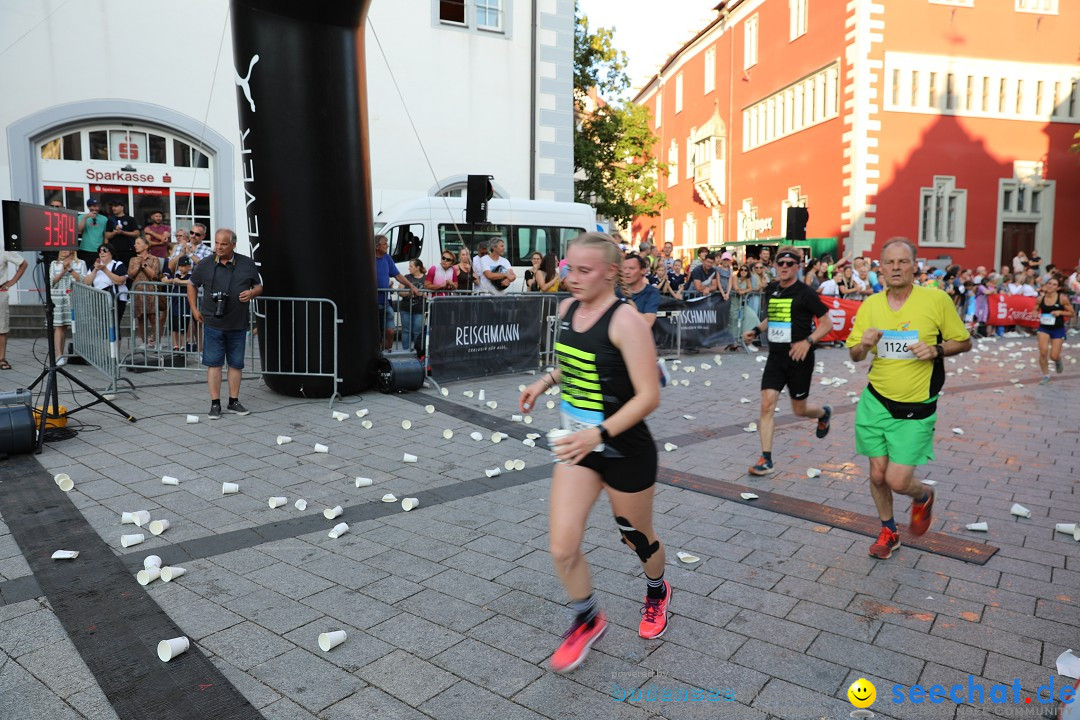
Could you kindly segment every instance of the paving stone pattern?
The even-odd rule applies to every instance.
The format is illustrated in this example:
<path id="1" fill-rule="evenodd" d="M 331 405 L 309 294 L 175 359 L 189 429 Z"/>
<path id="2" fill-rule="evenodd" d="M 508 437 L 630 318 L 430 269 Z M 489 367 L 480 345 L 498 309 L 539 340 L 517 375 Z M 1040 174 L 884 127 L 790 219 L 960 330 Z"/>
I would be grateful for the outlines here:
<path id="1" fill-rule="evenodd" d="M 530 425 L 510 422 L 523 375 L 453 383 L 446 398 L 428 390 L 404 398 L 368 393 L 335 404 L 350 419 L 335 422 L 323 401 L 277 397 L 256 381 L 245 381 L 241 397 L 254 414 L 209 422 L 202 373 L 154 372 L 133 376 L 138 393 L 120 393 L 117 403 L 141 419 L 133 426 L 107 410 L 76 415 L 85 426 L 76 439 L 48 444 L 39 461 L 50 472 L 68 472 L 77 484 L 69 499 L 132 569 L 151 551 L 182 559 L 188 573 L 171 583 L 153 582 L 149 594 L 266 718 L 741 718 L 842 718 L 850 712 L 846 688 L 861 676 L 877 684 L 876 717 L 943 719 L 1006 716 L 1012 705 L 891 703 L 891 687 L 975 682 L 1019 684 L 1027 695 L 1055 677 L 1054 660 L 1064 648 L 1080 648 L 1080 544 L 1054 530 L 1054 522 L 1080 522 L 1080 409 L 1068 400 L 1080 387 L 1075 348 L 1066 348 L 1066 374 L 1040 388 L 1031 338 L 992 341 L 947 365 L 951 373 L 939 411 L 936 460 L 917 473 L 939 483 L 933 529 L 1002 548 L 982 567 L 902 547 L 884 563 L 867 557 L 867 537 L 660 484 L 656 492 L 656 526 L 668 549 L 668 576 L 675 590 L 671 626 L 662 640 L 645 641 L 635 634 L 644 584 L 637 561 L 620 542 L 604 498 L 590 514 L 584 546 L 611 629 L 581 668 L 563 677 L 545 667 L 568 618 L 547 550 L 548 451 L 521 444 L 526 432 L 546 432 L 558 419 L 542 402 Z M 874 515 L 863 459 L 854 455 L 851 397 L 864 386 L 865 366 L 849 373 L 842 350 L 821 350 L 811 400 L 831 402 L 836 412 L 832 433 L 823 442 L 781 402 L 774 453 L 779 473 L 753 480 L 744 471 L 758 456 L 758 436 L 740 429 L 758 417 L 758 355 L 689 356 L 673 374 L 691 385 L 668 388 L 650 425 L 659 443 L 676 442 L 678 450 L 660 453 L 663 466 Z M 0 521 L 0 718 L 116 718 L 35 583 L 18 546 Z M 120 512 L 141 509 L 173 523 L 167 532 L 129 550 L 120 547 Z M 30 341 L 10 340 L 8 382 L 26 384 L 36 372 Z M 732 700 L 695 703 L 650 698 L 650 688 L 729 689 Z M 410 513 L 378 502 L 384 493 L 426 499 Z M 347 642 L 326 654 L 317 645 L 319 632 L 346 629 Z M 524 459 L 529 472 L 488 479 L 483 470 Z M 498 406 L 493 411 L 462 392 L 482 390 Z M 101 379 L 91 367 L 68 367 L 94 385 Z M 688 568 L 674 558 L 679 549 L 703 558 Z M 350 533 L 331 541 L 327 530 L 343 520 Z M 1009 515 L 1015 501 L 1032 510 L 1030 520 Z M 323 520 L 323 508 L 345 506 L 341 519 Z M 241 493 L 222 497 L 221 482 L 239 482 Z M 988 521 L 987 534 L 968 533 L 965 523 Z M 354 412 L 363 407 L 374 427 L 364 430 Z M 909 502 L 896 500 L 898 520 L 907 521 Z M 283 509 L 267 507 L 274 494 L 289 498 Z M 372 487 L 354 488 L 357 475 L 374 478 Z M 181 479 L 176 487 L 160 485 L 164 473 Z M 494 428 L 511 435 L 498 444 L 490 440 Z M 825 377 L 846 380 L 839 386 L 816 384 Z M 804 473 L 811 465 L 824 471 L 812 481 Z M 292 504 L 301 497 L 309 504 L 302 514 Z"/>

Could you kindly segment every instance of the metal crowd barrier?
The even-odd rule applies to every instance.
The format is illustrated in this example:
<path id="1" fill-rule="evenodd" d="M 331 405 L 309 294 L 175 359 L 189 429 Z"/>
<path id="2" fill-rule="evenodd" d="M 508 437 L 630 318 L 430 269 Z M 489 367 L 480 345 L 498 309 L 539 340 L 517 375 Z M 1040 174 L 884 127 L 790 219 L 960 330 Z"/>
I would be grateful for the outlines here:
<path id="1" fill-rule="evenodd" d="M 205 370 L 201 364 L 202 327 L 192 318 L 186 294 L 186 281 L 178 283 L 139 281 L 129 289 L 126 317 L 129 333 L 128 352 L 121 356 L 120 367 L 135 373 L 161 369 L 192 370 Z M 255 352 L 250 343 L 246 350 L 245 367 L 254 367 Z"/>
<path id="2" fill-rule="evenodd" d="M 284 375 L 328 378 L 334 383 L 329 402 L 331 409 L 335 400 L 342 398 L 339 389 L 342 379 L 339 374 L 338 355 L 338 333 L 341 322 L 336 305 L 332 300 L 321 298 L 292 298 L 260 296 L 252 303 L 249 343 L 254 354 L 255 344 L 262 345 L 260 375 Z"/>
<path id="3" fill-rule="evenodd" d="M 117 314 L 117 304 L 114 295 L 109 291 L 98 289 L 83 283 L 73 283 L 71 295 L 72 321 L 72 339 L 75 352 L 90 365 L 103 373 L 109 382 L 106 392 L 116 392 L 119 379 L 119 363 L 120 329 Z"/>

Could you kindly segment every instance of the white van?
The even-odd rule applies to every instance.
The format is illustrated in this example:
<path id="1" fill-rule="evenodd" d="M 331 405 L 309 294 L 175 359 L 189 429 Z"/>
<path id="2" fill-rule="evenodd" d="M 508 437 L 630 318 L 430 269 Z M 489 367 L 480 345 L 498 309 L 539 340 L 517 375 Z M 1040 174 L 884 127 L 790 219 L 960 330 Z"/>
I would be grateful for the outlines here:
<path id="1" fill-rule="evenodd" d="M 508 290 L 522 291 L 524 283 L 524 271 L 531 266 L 530 258 L 533 252 L 554 253 L 560 260 L 564 258 L 569 242 L 582 233 L 595 230 L 597 226 L 595 210 L 586 204 L 512 199 L 491 199 L 488 204 L 488 223 L 481 225 L 469 225 L 465 223 L 466 198 L 428 196 L 400 205 L 393 210 L 377 233 L 388 236 L 390 252 L 401 273 L 408 275 L 408 261 L 419 257 L 426 269 L 438 263 L 444 249 L 457 255 L 461 247 L 469 247 L 470 256 L 475 256 L 477 246 L 501 238 L 506 242 L 506 256 L 511 262 L 518 277 Z"/>

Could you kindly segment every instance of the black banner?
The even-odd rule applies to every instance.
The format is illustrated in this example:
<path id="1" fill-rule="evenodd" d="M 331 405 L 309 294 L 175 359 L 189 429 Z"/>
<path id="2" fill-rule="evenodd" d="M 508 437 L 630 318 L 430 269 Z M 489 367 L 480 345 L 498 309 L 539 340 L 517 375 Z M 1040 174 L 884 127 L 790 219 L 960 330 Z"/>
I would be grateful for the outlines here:
<path id="1" fill-rule="evenodd" d="M 682 351 L 727 346 L 737 342 L 731 323 L 731 304 L 718 293 L 681 301 L 662 302 L 660 311 L 670 315 L 657 317 L 653 327 L 654 338 L 659 352 L 675 350 L 678 344 L 676 332 L 681 332 L 681 347 Z"/>
<path id="2" fill-rule="evenodd" d="M 494 296 L 470 296 L 466 297 L 435 297 L 430 304 L 428 354 L 431 377 L 440 382 L 524 371 L 537 368 L 539 362 L 543 303 L 534 297 Z"/>

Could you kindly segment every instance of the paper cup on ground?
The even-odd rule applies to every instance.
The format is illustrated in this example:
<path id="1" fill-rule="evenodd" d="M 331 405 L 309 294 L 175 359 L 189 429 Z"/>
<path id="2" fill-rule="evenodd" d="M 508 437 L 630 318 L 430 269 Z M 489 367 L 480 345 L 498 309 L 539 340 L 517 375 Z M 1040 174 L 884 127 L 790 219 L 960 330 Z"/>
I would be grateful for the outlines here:
<path id="1" fill-rule="evenodd" d="M 426 413 L 431 414 L 435 413 L 435 406 L 429 404 L 424 407 Z"/>
<path id="2" fill-rule="evenodd" d="M 277 496 L 269 497 L 268 504 L 270 508 L 277 508 L 283 506 L 287 503 L 287 497 Z"/>
<path id="3" fill-rule="evenodd" d="M 495 477 L 501 474 L 501 469 L 497 467 L 495 468 L 485 469 L 485 475 L 489 478 Z"/>
<path id="4" fill-rule="evenodd" d="M 676 553 L 679 560 L 684 563 L 688 564 L 692 564 L 700 561 L 700 558 L 689 553 L 681 551 Z"/>
<path id="5" fill-rule="evenodd" d="M 348 523 L 339 523 L 329 532 L 328 537 L 332 539 L 337 539 L 341 536 L 348 532 L 349 528 Z"/>
<path id="6" fill-rule="evenodd" d="M 160 641 L 157 647 L 157 652 L 158 656 L 163 662 L 167 662 L 188 650 L 190 646 L 189 638 L 183 637 Z"/>
<path id="7" fill-rule="evenodd" d="M 369 414 L 369 410 L 365 408 L 364 409 L 360 409 L 355 412 L 357 418 L 363 418 Z"/>
<path id="8" fill-rule="evenodd" d="M 494 401 L 489 401 L 485 403 L 486 406 L 492 410 L 497 409 L 497 401 L 492 400 Z"/>
<path id="9" fill-rule="evenodd" d="M 327 652 L 341 644 L 347 639 L 347 635 L 345 631 L 340 630 L 319 634 L 318 643 L 321 650 Z"/>
<path id="10" fill-rule="evenodd" d="M 314 452 L 319 453 L 328 453 L 328 446 L 317 442 L 314 446 Z"/>
<path id="11" fill-rule="evenodd" d="M 555 405 L 555 402 L 550 400 L 545 403 L 546 408 L 549 409 L 554 409 Z"/>
<path id="12" fill-rule="evenodd" d="M 195 424 L 199 422 L 199 416 L 195 415 L 186 415 L 186 424 Z"/>
<path id="13" fill-rule="evenodd" d="M 412 425 L 411 421 L 410 421 L 406 419 L 401 422 L 401 427 L 406 430 L 407 430 L 411 429 Z"/>
<path id="14" fill-rule="evenodd" d="M 169 566 L 160 569 L 160 579 L 164 582 L 170 582 L 174 579 L 177 578 L 186 573 L 186 569 L 181 567 Z"/>
<path id="15" fill-rule="evenodd" d="M 1023 506 L 1015 502 L 1010 509 L 1011 514 L 1015 516 L 1027 518 L 1031 518 L 1032 515 L 1030 510 Z"/>
<path id="16" fill-rule="evenodd" d="M 966 529 L 972 531 L 979 531 L 984 532 L 988 531 L 988 524 L 985 522 L 979 522 L 975 523 L 971 523 L 966 525 Z"/>
<path id="17" fill-rule="evenodd" d="M 239 487 L 237 483 L 224 482 L 222 485 L 222 495 L 235 494 L 239 492 Z"/>
<path id="18" fill-rule="evenodd" d="M 164 485 L 174 486 L 178 486 L 179 482 L 178 478 L 173 477 L 169 476 L 163 476 L 161 482 Z"/>
<path id="19" fill-rule="evenodd" d="M 367 420 L 363 420 L 361 424 L 364 429 L 370 429 L 374 426 L 373 425 L 372 421 Z"/>
<path id="20" fill-rule="evenodd" d="M 162 564 L 162 561 L 160 557 L 156 555 L 150 555 L 145 558 L 143 563 L 144 569 L 148 569 L 152 567 L 160 568 Z"/>
<path id="21" fill-rule="evenodd" d="M 171 527 L 171 522 L 167 519 L 162 519 L 158 520 L 155 520 L 149 523 L 149 530 L 155 537 L 160 535 Z"/>
<path id="22" fill-rule="evenodd" d="M 821 474 L 821 470 L 817 468 L 811 468 L 808 468 L 806 474 L 808 478 L 818 478 Z"/>
<path id="23" fill-rule="evenodd" d="M 160 569 L 157 567 L 152 567 L 150 568 L 146 568 L 138 572 L 136 577 L 139 584 L 145 586 L 149 584 L 160 577 L 161 573 Z"/>
<path id="24" fill-rule="evenodd" d="M 523 444 L 528 447 L 535 447 L 536 445 L 535 441 L 534 440 L 530 438 L 525 438 L 527 439 L 523 440 Z"/>
<path id="25" fill-rule="evenodd" d="M 669 443 L 665 443 L 664 447 L 665 451 L 670 452 L 671 452 L 678 449 L 678 446 L 672 443 L 668 442 Z"/>
<path id="26" fill-rule="evenodd" d="M 416 463 L 418 459 L 417 456 L 413 455 L 409 453 L 404 453 L 403 458 L 403 463 Z"/>
<path id="27" fill-rule="evenodd" d="M 382 502 L 387 503 L 392 503 L 397 502 L 396 496 L 392 493 L 386 493 L 381 499 Z"/>
<path id="28" fill-rule="evenodd" d="M 408 512 L 415 508 L 419 505 L 419 500 L 416 498 L 404 498 L 401 504 L 404 511 Z"/>
<path id="29" fill-rule="evenodd" d="M 1077 527 L 1077 523 L 1057 523 L 1055 526 L 1055 531 L 1059 533 L 1072 534 L 1076 531 Z"/>
<path id="30" fill-rule="evenodd" d="M 332 411 L 332 418 L 340 422 L 344 421 L 349 417 L 347 413 L 336 411 Z"/>
<path id="31" fill-rule="evenodd" d="M 449 390 L 446 388 L 442 388 L 440 391 L 441 395 L 445 397 L 449 396 Z"/>
<path id="32" fill-rule="evenodd" d="M 513 462 L 513 469 L 516 471 L 520 471 L 525 469 L 526 465 L 524 461 L 520 459 L 515 459 Z"/>
<path id="33" fill-rule="evenodd" d="M 59 550 L 52 553 L 51 559 L 58 560 L 69 560 L 77 558 L 80 551 Z"/>
<path id="34" fill-rule="evenodd" d="M 452 438 L 454 433 L 451 429 L 444 429 L 443 433 L 442 434 L 443 438 L 448 440 Z"/>
<path id="35" fill-rule="evenodd" d="M 751 500 L 758 499 L 759 496 L 753 493 L 745 492 L 740 494 L 741 498 L 748 501 Z"/>
<path id="36" fill-rule="evenodd" d="M 294 503 L 294 507 L 299 511 L 305 511 L 307 506 L 307 501 L 303 499 L 299 499 Z"/>
<path id="37" fill-rule="evenodd" d="M 511 416 L 511 421 L 514 422 L 522 422 L 523 420 L 523 416 L 521 415 L 515 414 Z"/>
<path id="38" fill-rule="evenodd" d="M 482 433 L 475 431 L 470 434 L 471 439 L 475 441 L 480 441 L 484 438 L 483 437 Z"/>
<path id="39" fill-rule="evenodd" d="M 499 443 L 504 437 L 502 433 L 497 431 L 492 434 L 491 439 L 492 443 Z"/>
<path id="40" fill-rule="evenodd" d="M 485 392 L 482 388 L 478 393 L 477 399 L 481 402 L 485 402 Z"/>
<path id="41" fill-rule="evenodd" d="M 134 512 L 122 512 L 122 517 L 121 524 L 134 524 Z"/>
<path id="42" fill-rule="evenodd" d="M 343 514 L 343 509 L 341 505 L 330 508 L 326 508 L 323 512 L 324 517 L 327 519 L 335 519 Z"/>
<path id="43" fill-rule="evenodd" d="M 69 475 L 65 473 L 59 473 L 54 476 L 54 482 L 59 486 L 66 492 L 68 490 L 64 490 L 65 484 L 68 489 L 74 485 Z"/>
<path id="44" fill-rule="evenodd" d="M 145 539 L 145 534 L 126 534 L 121 536 L 121 543 L 124 548 L 142 543 Z"/>
<path id="45" fill-rule="evenodd" d="M 367 487 L 372 485 L 374 481 L 370 478 L 362 477 L 356 477 L 355 480 L 355 487 L 359 488 L 362 487 Z"/>
<path id="46" fill-rule="evenodd" d="M 278 435 L 275 442 L 279 445 L 287 444 L 292 442 L 292 438 L 290 436 Z"/>
<path id="47" fill-rule="evenodd" d="M 514 461 L 511 459 L 507 459 L 504 463 L 503 467 L 508 471 L 514 470 L 513 469 L 514 465 Z"/>
<path id="48" fill-rule="evenodd" d="M 150 515 L 149 511 L 142 510 L 132 513 L 133 523 L 140 527 L 150 522 L 151 515 Z"/>

